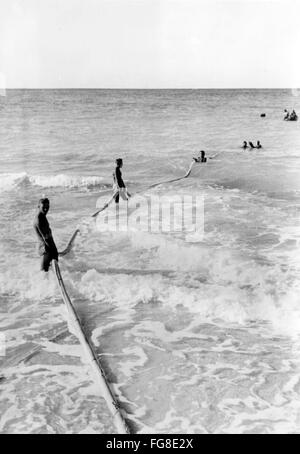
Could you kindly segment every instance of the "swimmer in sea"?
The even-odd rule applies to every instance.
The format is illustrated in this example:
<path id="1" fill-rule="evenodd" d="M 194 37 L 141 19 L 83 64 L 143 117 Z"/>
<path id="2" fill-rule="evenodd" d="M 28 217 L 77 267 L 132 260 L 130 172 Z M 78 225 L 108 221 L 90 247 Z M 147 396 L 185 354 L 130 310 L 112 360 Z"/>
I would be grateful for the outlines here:
<path id="1" fill-rule="evenodd" d="M 288 109 L 284 109 L 285 115 L 284 120 L 288 120 L 290 117 L 290 115 L 288 111 L 286 110 Z"/>
<path id="2" fill-rule="evenodd" d="M 193 158 L 193 160 L 197 163 L 206 163 L 207 161 L 207 159 L 205 155 L 205 151 L 203 150 L 200 151 L 201 155 L 197 158 Z"/>
<path id="3" fill-rule="evenodd" d="M 38 250 L 41 257 L 41 271 L 48 272 L 52 260 L 58 260 L 58 253 L 52 234 L 48 221 L 46 217 L 50 207 L 50 203 L 48 198 L 43 198 L 39 200 L 38 208 L 38 212 L 34 224 L 34 228 L 36 232 L 38 239 L 39 243 Z"/>
<path id="4" fill-rule="evenodd" d="M 250 148 L 252 149 L 256 148 L 253 144 L 253 143 L 249 141 Z"/>
<path id="5" fill-rule="evenodd" d="M 257 141 L 257 146 L 256 147 L 257 149 L 261 149 L 262 147 L 261 143 L 259 142 L 261 141 Z"/>
<path id="6" fill-rule="evenodd" d="M 244 149 L 244 150 L 248 148 L 247 141 L 244 141 L 243 144 L 242 148 Z"/>

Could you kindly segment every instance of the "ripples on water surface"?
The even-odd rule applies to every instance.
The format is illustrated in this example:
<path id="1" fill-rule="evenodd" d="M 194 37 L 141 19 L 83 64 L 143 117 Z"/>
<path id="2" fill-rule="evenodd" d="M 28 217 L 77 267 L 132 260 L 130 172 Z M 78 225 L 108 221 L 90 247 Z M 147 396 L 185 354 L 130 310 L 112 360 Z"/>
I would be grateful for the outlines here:
<path id="1" fill-rule="evenodd" d="M 8 91 L 8 96 L 0 98 L 0 248 L 0 308 L 1 312 L 0 329 L 6 336 L 7 353 L 0 360 L 0 433 L 110 433 L 115 431 L 104 402 L 99 396 L 89 369 L 81 357 L 81 349 L 65 323 L 66 316 L 53 275 L 41 280 L 32 225 L 37 201 L 42 194 L 48 194 L 52 205 L 49 217 L 57 244 L 61 250 L 77 225 L 84 221 L 74 252 L 60 263 L 68 290 L 112 382 L 137 431 L 168 433 L 257 433 L 300 432 L 300 396 L 299 222 L 300 168 L 299 123 L 282 122 L 284 108 L 300 110 L 300 101 L 289 90 L 91 91 Z M 171 199 L 179 195 L 205 195 L 205 235 L 201 241 L 184 233 L 102 232 L 87 218 L 95 209 L 98 193 L 110 187 L 114 158 L 125 158 L 124 174 L 132 193 L 157 181 L 174 178 L 185 173 L 193 156 L 201 148 L 219 156 L 205 166 L 194 167 L 190 178 L 148 191 L 146 195 L 164 195 Z M 262 141 L 262 151 L 242 152 L 239 147 L 243 140 Z"/>

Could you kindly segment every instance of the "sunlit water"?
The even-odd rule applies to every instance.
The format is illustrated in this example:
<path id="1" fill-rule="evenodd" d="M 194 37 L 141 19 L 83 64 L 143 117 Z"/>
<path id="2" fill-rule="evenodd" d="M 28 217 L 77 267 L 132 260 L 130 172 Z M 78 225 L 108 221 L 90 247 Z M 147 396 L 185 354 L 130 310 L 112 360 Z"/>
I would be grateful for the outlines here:
<path id="1" fill-rule="evenodd" d="M 257 433 L 300 432 L 300 333 L 299 280 L 300 122 L 283 122 L 283 108 L 300 110 L 300 99 L 290 90 L 101 91 L 8 91 L 6 97 L 0 97 L 0 293 L 0 331 L 6 335 L 6 356 L 0 357 L 0 433 L 113 433 L 115 429 L 105 404 L 81 355 L 82 350 L 76 338 L 68 332 L 67 318 L 53 274 L 46 278 L 40 276 L 35 237 L 32 226 L 38 199 L 45 193 L 51 200 L 50 222 L 59 250 L 63 249 L 77 226 L 82 228 L 73 252 L 60 262 L 67 289 L 123 406 L 126 410 L 133 430 L 142 433 Z M 204 195 L 204 238 L 198 238 L 185 232 L 102 232 L 89 215 L 95 211 L 98 194 L 110 187 L 115 157 L 124 157 L 123 175 L 131 192 L 139 191 L 147 197 L 165 195 L 171 200 L 178 195 Z M 150 184 L 184 175 L 193 157 L 201 148 L 211 155 L 221 153 L 206 165 L 195 166 L 189 178 L 143 192 Z M 244 152 L 240 147 L 243 140 L 261 141 L 264 149 Z"/>

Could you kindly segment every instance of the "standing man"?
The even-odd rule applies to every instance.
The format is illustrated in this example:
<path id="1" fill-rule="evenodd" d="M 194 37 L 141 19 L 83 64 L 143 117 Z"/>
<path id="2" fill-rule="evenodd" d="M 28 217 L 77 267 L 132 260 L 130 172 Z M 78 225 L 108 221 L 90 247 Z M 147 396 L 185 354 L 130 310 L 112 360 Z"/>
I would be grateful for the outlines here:
<path id="1" fill-rule="evenodd" d="M 121 169 L 123 166 L 123 160 L 119 158 L 120 159 L 116 159 L 116 166 L 115 170 L 113 174 L 113 179 L 114 183 L 113 188 L 114 192 L 113 197 L 115 201 L 116 204 L 120 203 L 119 202 L 120 196 L 121 196 L 123 200 L 128 201 L 128 200 L 131 196 L 127 191 L 124 181 L 123 181 Z"/>
<path id="2" fill-rule="evenodd" d="M 95 218 L 99 215 L 98 214 L 102 212 L 115 200 L 116 207 L 120 207 L 119 206 L 120 195 L 124 201 L 128 201 L 131 196 L 132 195 L 128 192 L 124 182 L 122 176 L 121 168 L 123 167 L 123 160 L 119 158 L 120 159 L 116 159 L 116 166 L 115 170 L 113 174 L 113 194 L 111 198 L 99 209 L 91 216 Z"/>
<path id="3" fill-rule="evenodd" d="M 41 257 L 41 271 L 48 272 L 52 260 L 58 260 L 58 253 L 52 234 L 48 221 L 46 217 L 50 207 L 50 203 L 48 198 L 43 198 L 39 200 L 38 208 L 38 212 L 34 224 L 34 228 L 37 234 L 39 245 L 38 250 Z"/>

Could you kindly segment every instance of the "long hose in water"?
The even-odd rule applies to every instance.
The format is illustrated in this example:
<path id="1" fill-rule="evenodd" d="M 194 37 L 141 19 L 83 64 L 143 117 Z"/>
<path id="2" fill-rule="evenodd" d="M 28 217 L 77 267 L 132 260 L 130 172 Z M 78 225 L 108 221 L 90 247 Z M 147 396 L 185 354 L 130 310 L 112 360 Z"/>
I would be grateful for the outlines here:
<path id="1" fill-rule="evenodd" d="M 195 163 L 195 161 L 193 161 L 185 175 L 182 176 L 174 179 L 168 180 L 153 184 L 135 193 L 135 195 L 139 194 L 148 190 L 156 187 L 163 184 L 167 184 L 179 181 L 184 179 L 190 176 L 193 167 Z M 114 199 L 110 199 L 110 201 L 106 203 L 105 203 L 103 207 L 92 214 L 93 219 L 94 218 L 96 217 L 107 208 L 112 201 Z"/>
<path id="2" fill-rule="evenodd" d="M 194 165 L 195 165 L 195 160 L 193 160 L 187 172 L 183 176 L 169 180 L 166 180 L 161 182 L 155 183 L 135 193 L 135 195 L 139 194 L 148 190 L 156 187 L 163 184 L 167 184 L 179 181 L 188 178 L 190 175 Z M 59 253 L 59 256 L 64 256 L 70 252 L 73 246 L 77 236 L 80 231 L 78 228 L 73 234 L 71 237 L 65 250 Z M 113 200 L 113 196 L 109 201 L 104 204 L 102 208 L 99 209 L 91 215 L 92 218 L 96 218 L 100 213 L 107 209 L 110 204 Z M 222 151 L 221 151 L 210 157 L 209 158 L 209 159 L 213 159 L 222 153 L 224 152 Z"/>
<path id="3" fill-rule="evenodd" d="M 108 383 L 103 369 L 95 353 L 91 343 L 85 333 L 81 323 L 70 298 L 66 290 L 57 260 L 54 260 L 55 274 L 61 293 L 64 302 L 67 308 L 72 326 L 76 327 L 76 333 L 85 352 L 91 364 L 95 378 L 101 389 L 102 394 L 113 417 L 114 422 L 119 434 L 130 434 L 130 430 L 124 418 L 119 405 Z M 161 185 L 179 181 L 189 177 L 196 161 L 193 161 L 185 175 L 178 178 L 173 179 L 153 184 L 142 190 L 136 193 L 137 194 Z M 66 256 L 71 250 L 78 234 L 80 230 L 76 229 L 69 241 L 67 246 L 63 251 L 59 253 L 59 256 Z M 93 214 L 92 217 L 95 217 L 109 206 L 109 204 L 105 204 L 102 208 Z"/>
<path id="4" fill-rule="evenodd" d="M 130 434 L 130 429 L 126 422 L 121 409 L 106 379 L 105 373 L 89 340 L 85 333 L 80 320 L 77 314 L 69 296 L 66 290 L 59 266 L 57 261 L 55 259 L 54 264 L 56 277 L 61 293 L 64 302 L 67 308 L 71 325 L 76 329 L 76 334 L 85 352 L 86 356 L 90 363 L 93 371 L 95 379 L 101 390 L 101 393 L 107 404 L 108 408 L 111 413 L 117 430 L 119 434 Z"/>
<path id="5" fill-rule="evenodd" d="M 163 184 L 167 184 L 179 181 L 188 178 L 190 175 L 193 167 L 195 163 L 195 161 L 193 161 L 185 175 L 182 176 L 174 179 L 168 180 L 153 184 L 135 193 L 135 195 L 139 194 L 148 190 L 156 187 Z M 76 239 L 78 234 L 80 233 L 80 229 L 76 229 L 76 230 L 72 235 L 65 249 L 59 253 L 59 256 L 65 256 L 71 251 Z M 100 213 L 107 209 L 111 202 L 112 202 L 113 198 L 110 199 L 110 200 L 103 205 L 103 207 L 98 210 L 91 215 L 92 218 L 96 218 Z M 133 194 L 132 199 L 134 196 Z"/>

